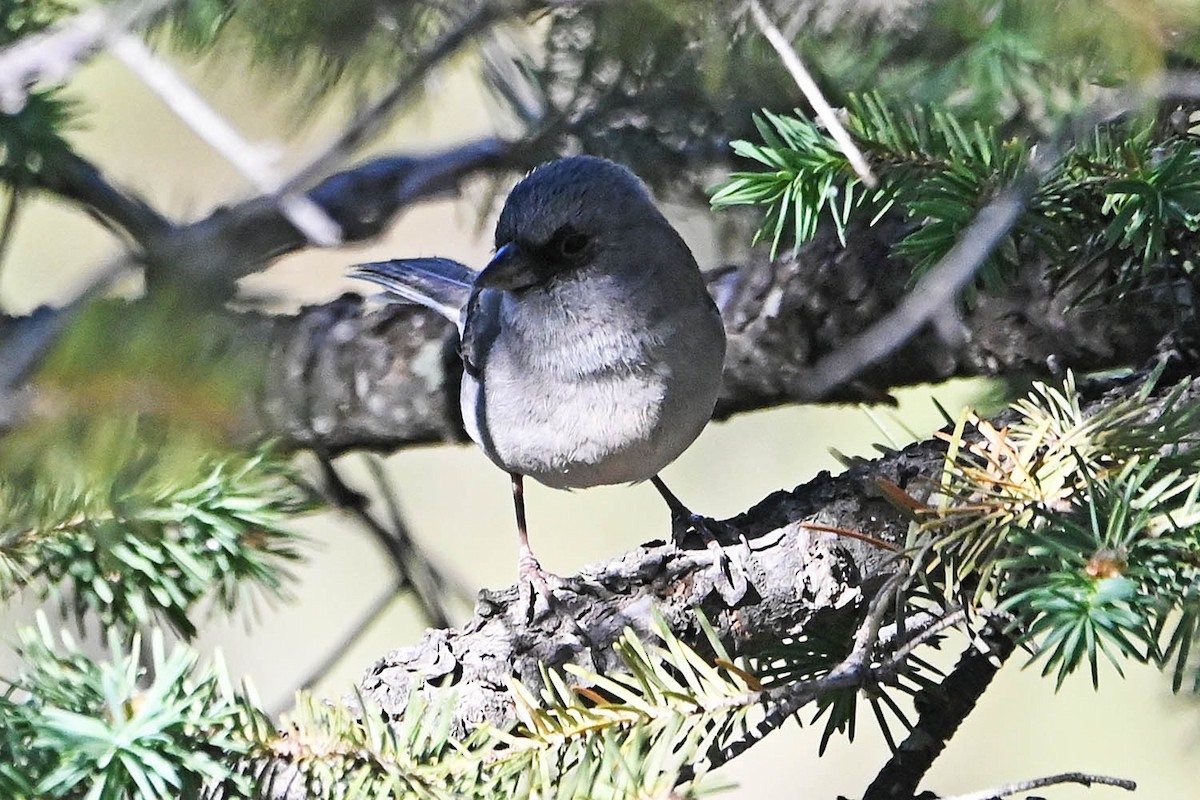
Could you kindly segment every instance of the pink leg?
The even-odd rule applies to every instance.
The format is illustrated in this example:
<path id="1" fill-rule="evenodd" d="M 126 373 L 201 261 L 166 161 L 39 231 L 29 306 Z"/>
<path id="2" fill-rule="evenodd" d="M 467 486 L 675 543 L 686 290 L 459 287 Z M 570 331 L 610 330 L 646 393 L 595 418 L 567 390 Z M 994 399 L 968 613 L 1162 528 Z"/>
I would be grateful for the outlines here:
<path id="1" fill-rule="evenodd" d="M 533 552 L 529 544 L 523 491 L 523 476 L 515 473 L 510 473 L 512 491 L 517 523 L 519 544 L 518 561 L 518 573 L 520 580 L 529 581 L 539 585 L 545 585 L 545 572 Z"/>

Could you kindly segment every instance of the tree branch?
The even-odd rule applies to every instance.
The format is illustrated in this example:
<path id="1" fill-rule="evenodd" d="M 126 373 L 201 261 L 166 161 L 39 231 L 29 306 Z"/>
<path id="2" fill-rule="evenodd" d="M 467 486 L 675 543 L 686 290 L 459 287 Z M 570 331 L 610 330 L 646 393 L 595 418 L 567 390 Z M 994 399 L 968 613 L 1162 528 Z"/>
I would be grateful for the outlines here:
<path id="1" fill-rule="evenodd" d="M 944 456 L 943 445 L 930 440 L 873 462 L 859 464 L 836 478 L 824 473 L 790 492 L 778 492 L 727 523 L 731 533 L 722 543 L 729 564 L 749 577 L 750 589 L 737 603 L 726 603 L 719 589 L 722 574 L 708 548 L 684 549 L 658 541 L 580 571 L 554 590 L 555 609 L 534 618 L 516 587 L 481 593 L 473 619 L 460 629 L 430 631 L 419 644 L 391 652 L 369 669 L 359 688 L 390 720 L 399 719 L 416 692 L 436 703 L 447 691 L 455 694 L 456 710 L 452 728 L 459 733 L 482 721 L 502 726 L 514 719 L 506 682 L 512 676 L 537 693 L 543 668 L 573 663 L 602 674 L 619 666 L 611 645 L 627 627 L 649 636 L 656 614 L 685 642 L 704 653 L 708 648 L 694 612 L 702 610 L 731 654 L 751 657 L 776 648 L 779 642 L 822 630 L 858 628 L 855 647 L 843 664 L 821 679 L 766 688 L 759 696 L 774 724 L 831 690 L 891 679 L 921 641 L 964 619 L 964 612 L 951 612 L 903 640 L 888 639 L 888 655 L 880 660 L 874 633 L 909 562 L 866 542 L 812 531 L 806 523 L 853 529 L 890 543 L 904 543 L 911 518 L 884 499 L 881 482 L 892 482 L 920 500 L 936 487 Z M 968 654 L 941 688 L 949 700 L 943 707 L 927 696 L 914 736 L 929 735 L 939 744 L 916 754 L 902 780 L 915 783 L 986 687 L 996 667 L 978 662 L 988 656 Z M 1083 413 L 1142 388 L 1135 380 L 1100 396 L 1090 392 Z M 1178 403 L 1197 402 L 1199 379 L 1191 381 Z M 995 641 L 999 657 L 1011 652 L 1012 642 Z M 662 520 L 664 538 L 670 527 Z"/>
<path id="2" fill-rule="evenodd" d="M 1000 800 L 1005 797 L 1048 786 L 1069 783 L 1074 783 L 1089 787 L 1095 784 L 1113 786 L 1129 791 L 1136 790 L 1137 784 L 1130 780 L 1100 775 L 1076 772 L 1071 772 L 1018 782 L 977 792 L 945 798 L 944 800 Z"/>
<path id="3" fill-rule="evenodd" d="M 919 716 L 918 722 L 881 770 L 863 795 L 863 800 L 908 800 L 916 795 L 919 784 L 963 721 L 974 708 L 995 675 L 1014 650 L 1015 642 L 994 624 L 987 624 L 980 637 L 983 648 L 973 644 L 965 651 L 952 671 L 938 686 L 925 689 L 918 694 L 915 700 Z"/>
<path id="4" fill-rule="evenodd" d="M 893 387 L 940 381 L 953 376 L 1006 376 L 1050 373 L 1052 368 L 1085 371 L 1144 363 L 1175 323 L 1168 307 L 1079 307 L 1057 293 L 1031 264 L 1018 285 L 1002 295 L 980 294 L 977 303 L 962 314 L 962 335 L 948 343 L 929 325 L 868 370 L 822 396 L 808 380 L 812 365 L 867 329 L 904 297 L 907 271 L 889 259 L 888 244 L 899 225 L 854 231 L 845 250 L 830 232 L 792 258 L 761 258 L 711 274 L 710 288 L 721 307 L 729 340 L 722 394 L 716 409 L 716 418 L 781 404 L 822 400 L 880 402 Z M 431 312 L 399 304 L 370 309 L 355 296 L 270 321 L 271 348 L 262 410 L 267 429 L 301 447 L 322 446 L 333 452 L 359 447 L 386 450 L 441 441 L 464 441 L 456 396 L 461 364 L 455 353 L 452 326 Z"/>

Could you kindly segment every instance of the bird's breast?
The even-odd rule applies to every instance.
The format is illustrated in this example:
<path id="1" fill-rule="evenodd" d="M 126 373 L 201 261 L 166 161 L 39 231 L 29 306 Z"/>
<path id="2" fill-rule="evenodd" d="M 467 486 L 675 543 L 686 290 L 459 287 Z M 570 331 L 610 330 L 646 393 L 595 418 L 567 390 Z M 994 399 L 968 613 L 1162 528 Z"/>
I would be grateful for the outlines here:
<path id="1" fill-rule="evenodd" d="M 470 435 L 499 466 L 557 488 L 581 488 L 649 479 L 679 455 L 694 439 L 710 417 L 719 385 L 724 349 L 723 333 L 715 312 L 692 319 L 604 319 L 559 305 L 552 322 L 533 325 L 497 325 L 476 375 L 463 376 L 462 412 Z M 531 319 L 527 308 L 521 321 Z"/>

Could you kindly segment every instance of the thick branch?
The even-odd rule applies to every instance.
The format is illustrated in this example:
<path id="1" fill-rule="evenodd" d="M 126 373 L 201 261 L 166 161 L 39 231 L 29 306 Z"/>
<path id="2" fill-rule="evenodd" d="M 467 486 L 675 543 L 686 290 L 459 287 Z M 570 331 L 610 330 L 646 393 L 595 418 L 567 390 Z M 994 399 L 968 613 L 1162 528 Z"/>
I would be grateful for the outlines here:
<path id="1" fill-rule="evenodd" d="M 989 625 L 980 638 L 988 649 L 985 653 L 972 645 L 961 657 L 952 671 L 939 685 L 922 690 L 917 696 L 918 722 L 864 793 L 863 800 L 906 800 L 915 796 L 919 784 L 961 724 L 974 708 L 1000 667 L 1013 652 L 1015 644 L 1011 637 Z"/>
<path id="2" fill-rule="evenodd" d="M 779 492 L 728 523 L 735 536 L 745 536 L 745 542 L 722 541 L 727 564 L 718 568 L 713 552 L 700 541 L 687 550 L 657 540 L 563 580 L 550 609 L 535 614 L 516 587 L 481 594 L 473 619 L 460 629 L 430 631 L 417 646 L 393 651 L 374 665 L 361 682 L 362 692 L 392 720 L 402 715 L 414 691 L 455 693 L 457 708 L 454 729 L 461 733 L 480 720 L 507 726 L 514 714 L 505 680 L 515 677 L 534 690 L 541 686 L 541 665 L 559 667 L 571 661 L 601 674 L 621 667 L 612 645 L 627 627 L 649 636 L 656 613 L 682 638 L 701 651 L 708 649 L 694 613 L 700 608 L 733 654 L 754 655 L 790 636 L 801 637 L 809 630 L 852 629 L 864 605 L 896 567 L 893 553 L 862 541 L 813 531 L 804 522 L 849 528 L 892 543 L 901 541 L 908 521 L 875 490 L 877 475 L 923 495 L 929 487 L 918 485 L 918 476 L 935 474 L 943 456 L 940 442 L 913 446 L 885 462 L 857 468 L 835 479 L 826 473 L 792 492 Z M 724 591 L 730 570 L 746 575 L 750 589 L 732 603 Z M 669 538 L 670 526 L 664 515 L 658 534 Z"/>
<path id="3" fill-rule="evenodd" d="M 717 418 L 779 404 L 825 400 L 881 401 L 893 387 L 940 381 L 953 376 L 1007 376 L 1071 368 L 1082 371 L 1138 364 L 1148 358 L 1175 320 L 1165 300 L 1161 306 L 1071 307 L 1069 299 L 1055 293 L 1033 265 L 1018 284 L 1003 295 L 980 295 L 973 307 L 965 311 L 951 341 L 944 341 L 932 325 L 825 397 L 814 395 L 810 378 L 812 365 L 869 326 L 904 297 L 907 269 L 888 258 L 888 243 L 898 227 L 887 225 L 854 232 L 844 250 L 832 234 L 803 249 L 797 258 L 760 259 L 712 274 L 709 285 L 722 308 L 729 340 L 723 391 L 716 410 Z M 463 438 L 457 408 L 458 361 L 453 349 L 451 326 L 432 313 L 403 305 L 367 310 L 351 295 L 330 304 L 309 308 L 297 316 L 274 320 L 264 408 L 267 428 L 300 446 L 319 446 L 335 451 L 358 447 L 389 449 Z"/>
<path id="4" fill-rule="evenodd" d="M 600 673 L 618 667 L 611 645 L 626 627 L 648 634 L 656 613 L 687 643 L 704 652 L 706 639 L 696 624 L 697 607 L 711 620 L 724 645 L 734 654 L 752 656 L 789 638 L 802 639 L 808 632 L 855 628 L 865 603 L 906 562 L 867 542 L 812 530 L 807 524 L 848 529 L 891 543 L 903 542 L 911 519 L 884 499 L 879 480 L 891 482 L 919 499 L 928 495 L 943 465 L 944 446 L 935 441 L 916 444 L 875 462 L 861 464 L 834 478 L 826 472 L 790 492 L 777 492 L 728 524 L 732 534 L 723 542 L 729 568 L 747 575 L 750 590 L 730 603 L 721 595 L 724 577 L 707 548 L 683 549 L 657 541 L 584 570 L 554 590 L 555 607 L 532 620 L 529 602 L 514 588 L 481 594 L 474 618 L 460 629 L 430 631 L 419 644 L 387 654 L 368 671 L 361 684 L 363 695 L 381 708 L 387 719 L 399 719 L 416 690 L 433 696 L 451 690 L 456 698 L 455 730 L 462 732 L 481 720 L 503 725 L 511 721 L 513 712 L 505 681 L 512 676 L 534 689 L 541 685 L 540 668 L 573 662 Z M 968 655 L 947 681 L 945 705 L 925 699 L 915 736 L 933 738 L 934 746 L 910 747 L 913 760 L 906 772 L 898 761 L 891 766 L 905 783 L 916 783 L 990 681 L 994 668 Z M 1196 402 L 1200 380 L 1193 380 L 1181 402 Z M 1107 394 L 1086 401 L 1084 413 L 1112 398 Z M 995 642 L 1001 657 L 1011 651 L 1011 643 Z M 1137 392 L 1137 383 L 1124 385 L 1117 393 Z"/>

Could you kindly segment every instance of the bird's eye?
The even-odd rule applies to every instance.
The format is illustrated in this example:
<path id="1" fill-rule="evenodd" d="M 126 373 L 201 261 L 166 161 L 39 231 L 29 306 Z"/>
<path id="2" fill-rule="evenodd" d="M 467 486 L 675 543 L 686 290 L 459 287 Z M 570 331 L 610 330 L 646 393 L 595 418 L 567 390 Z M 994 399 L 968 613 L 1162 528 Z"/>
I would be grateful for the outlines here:
<path id="1" fill-rule="evenodd" d="M 561 254 L 566 257 L 574 257 L 579 255 L 587 246 L 589 242 L 589 237 L 584 234 L 575 232 L 571 232 L 562 237 L 559 243 L 559 250 Z"/>

